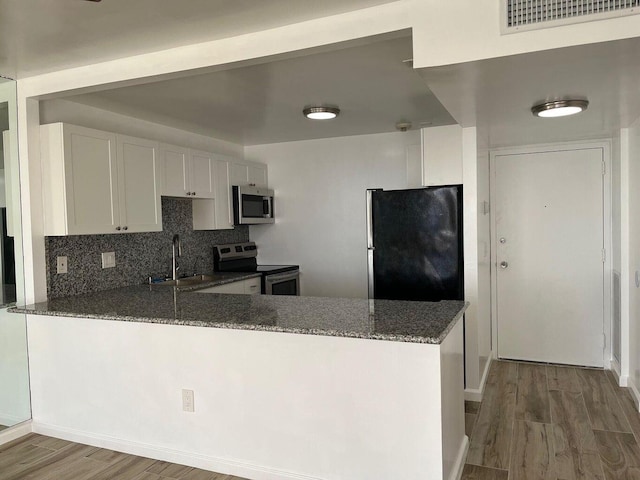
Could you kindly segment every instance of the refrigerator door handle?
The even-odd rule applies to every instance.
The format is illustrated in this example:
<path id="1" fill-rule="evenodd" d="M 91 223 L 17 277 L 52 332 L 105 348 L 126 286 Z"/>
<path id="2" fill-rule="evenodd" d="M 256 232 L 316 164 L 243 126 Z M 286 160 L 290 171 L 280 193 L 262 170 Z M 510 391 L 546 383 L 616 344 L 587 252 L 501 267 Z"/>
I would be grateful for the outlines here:
<path id="1" fill-rule="evenodd" d="M 373 228 L 372 205 L 372 197 L 374 190 L 369 189 L 367 192 L 366 215 L 367 215 L 367 249 L 375 249 L 373 242 Z"/>
<path id="2" fill-rule="evenodd" d="M 367 203 L 366 207 L 367 211 L 367 261 L 368 283 L 368 298 L 371 300 L 375 298 L 374 277 L 374 251 L 375 249 L 373 236 L 372 195 L 375 190 L 367 189 Z"/>

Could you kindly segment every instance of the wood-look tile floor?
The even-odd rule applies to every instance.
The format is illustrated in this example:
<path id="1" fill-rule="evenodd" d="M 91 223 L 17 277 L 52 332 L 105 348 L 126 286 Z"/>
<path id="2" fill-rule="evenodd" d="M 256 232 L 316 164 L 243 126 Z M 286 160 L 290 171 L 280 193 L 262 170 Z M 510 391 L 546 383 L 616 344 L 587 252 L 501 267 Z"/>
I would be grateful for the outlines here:
<path id="1" fill-rule="evenodd" d="M 185 466 L 145 458 L 79 444 L 35 434 L 30 434 L 13 442 L 0 446 L 0 480 L 211 480 L 245 480 L 234 476 L 215 473 Z"/>
<path id="2" fill-rule="evenodd" d="M 640 417 L 628 389 L 618 387 L 611 371 L 501 361 L 495 361 L 491 366 L 482 403 L 466 402 L 466 429 L 470 439 L 470 446 L 462 480 L 640 480 Z"/>
<path id="3" fill-rule="evenodd" d="M 470 446 L 462 480 L 640 480 L 640 416 L 627 389 L 618 387 L 611 372 L 606 371 L 514 362 L 494 361 L 489 374 L 482 403 L 467 402 L 465 417 Z M 30 434 L 0 447 L 0 480 L 243 480 L 236 477 L 125 454 L 34 434 Z"/>

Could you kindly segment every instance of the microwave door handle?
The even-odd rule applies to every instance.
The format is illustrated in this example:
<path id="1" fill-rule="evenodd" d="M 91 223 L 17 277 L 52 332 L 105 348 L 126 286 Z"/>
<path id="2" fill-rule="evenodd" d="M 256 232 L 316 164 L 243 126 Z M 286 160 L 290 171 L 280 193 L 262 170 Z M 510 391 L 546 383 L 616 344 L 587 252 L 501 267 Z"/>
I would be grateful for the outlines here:
<path id="1" fill-rule="evenodd" d="M 272 197 L 270 196 L 266 196 L 268 197 L 263 197 L 263 205 L 265 201 L 267 206 L 267 210 L 265 213 L 263 209 L 263 214 L 264 218 L 271 218 L 273 217 L 272 208 Z"/>

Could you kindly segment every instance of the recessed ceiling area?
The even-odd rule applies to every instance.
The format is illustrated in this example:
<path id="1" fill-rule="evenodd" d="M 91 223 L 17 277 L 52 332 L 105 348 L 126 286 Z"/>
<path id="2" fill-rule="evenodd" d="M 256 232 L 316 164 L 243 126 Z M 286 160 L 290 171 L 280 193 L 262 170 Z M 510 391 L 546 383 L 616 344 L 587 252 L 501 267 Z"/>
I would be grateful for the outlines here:
<path id="1" fill-rule="evenodd" d="M 432 90 L 458 123 L 464 126 L 476 126 L 487 135 L 490 147 L 525 145 L 611 137 L 617 129 L 627 126 L 640 116 L 640 63 L 638 59 L 640 38 L 566 48 L 427 69 L 420 71 Z M 532 116 L 531 107 L 539 103 L 568 98 L 589 99 L 588 110 L 570 117 L 545 119 Z"/>
<path id="2" fill-rule="evenodd" d="M 412 122 L 414 128 L 452 124 L 453 119 L 428 88 L 426 81 L 405 61 L 412 58 L 412 40 L 409 35 L 388 40 L 379 40 L 366 45 L 193 76 L 68 97 L 64 99 L 121 114 L 244 145 L 252 145 L 396 131 L 396 122 Z M 315 121 L 303 117 L 302 109 L 310 105 L 337 105 L 341 113 L 335 120 Z"/>
<path id="3" fill-rule="evenodd" d="M 98 3 L 79 0 L 0 0 L 0 74 L 16 78 L 85 65 L 181 46 L 230 37 L 389 3 L 394 0 L 145 0 L 106 0 Z"/>

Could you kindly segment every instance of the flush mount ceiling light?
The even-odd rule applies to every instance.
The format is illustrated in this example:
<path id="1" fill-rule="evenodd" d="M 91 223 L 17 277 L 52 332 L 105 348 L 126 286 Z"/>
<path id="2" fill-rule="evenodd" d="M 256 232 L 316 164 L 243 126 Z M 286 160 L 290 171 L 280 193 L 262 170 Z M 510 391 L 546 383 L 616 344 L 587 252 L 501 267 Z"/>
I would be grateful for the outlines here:
<path id="1" fill-rule="evenodd" d="M 560 100 L 556 101 L 551 101 L 536 105 L 530 109 L 535 116 L 546 118 L 551 118 L 572 115 L 579 113 L 587 109 L 589 102 L 586 100 Z"/>
<path id="2" fill-rule="evenodd" d="M 303 113 L 307 118 L 315 120 L 324 120 L 333 119 L 337 117 L 340 112 L 340 109 L 336 107 L 320 106 L 312 106 L 310 107 L 306 107 L 303 109 Z"/>

